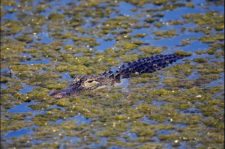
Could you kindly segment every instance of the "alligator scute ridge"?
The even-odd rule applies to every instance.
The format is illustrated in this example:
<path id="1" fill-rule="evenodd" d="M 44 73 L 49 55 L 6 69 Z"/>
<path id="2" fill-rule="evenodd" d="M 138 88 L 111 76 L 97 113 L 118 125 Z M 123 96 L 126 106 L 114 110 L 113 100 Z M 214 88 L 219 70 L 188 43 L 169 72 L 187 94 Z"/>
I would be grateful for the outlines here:
<path id="1" fill-rule="evenodd" d="M 81 75 L 76 76 L 74 80 L 66 89 L 58 90 L 54 90 L 49 93 L 49 95 L 54 97 L 55 98 L 61 98 L 72 95 L 76 95 L 80 93 L 82 91 L 89 90 L 93 90 L 99 88 L 103 86 L 112 85 L 116 82 L 120 82 L 120 79 L 125 78 L 129 78 L 131 74 L 151 73 L 157 70 L 159 70 L 178 60 L 188 56 L 190 55 L 182 55 L 175 53 L 174 54 L 160 55 L 151 56 L 151 57 L 142 58 L 132 62 L 125 63 L 113 69 L 109 69 L 109 70 L 97 75 Z"/>

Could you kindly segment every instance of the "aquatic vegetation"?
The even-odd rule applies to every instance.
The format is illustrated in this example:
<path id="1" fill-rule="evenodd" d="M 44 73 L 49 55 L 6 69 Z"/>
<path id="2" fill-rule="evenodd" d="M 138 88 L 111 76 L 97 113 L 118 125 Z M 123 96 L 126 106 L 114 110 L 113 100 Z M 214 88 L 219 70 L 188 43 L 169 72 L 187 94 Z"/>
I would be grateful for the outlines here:
<path id="1" fill-rule="evenodd" d="M 176 35 L 176 30 L 171 30 L 167 31 L 160 31 L 154 32 L 155 35 L 159 37 L 165 37 L 163 38 L 167 37 L 166 38 L 172 37 Z"/>

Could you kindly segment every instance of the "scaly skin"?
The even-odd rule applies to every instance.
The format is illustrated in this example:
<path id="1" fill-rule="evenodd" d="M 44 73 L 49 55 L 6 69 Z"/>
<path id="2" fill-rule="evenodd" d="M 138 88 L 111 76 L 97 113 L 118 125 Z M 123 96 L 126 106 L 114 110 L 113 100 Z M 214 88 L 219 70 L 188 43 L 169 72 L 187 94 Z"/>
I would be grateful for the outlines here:
<path id="1" fill-rule="evenodd" d="M 92 90 L 105 86 L 113 85 L 115 82 L 119 82 L 121 78 L 128 78 L 132 74 L 152 73 L 153 72 L 157 70 L 159 70 L 171 64 L 179 59 L 186 57 L 185 55 L 171 54 L 167 54 L 169 55 L 158 55 L 150 57 L 143 58 L 132 62 L 125 63 L 118 67 L 114 69 L 111 69 L 101 74 L 97 75 L 89 75 L 77 76 L 74 80 L 72 84 L 71 84 L 65 89 L 60 90 L 56 91 L 51 91 L 49 95 L 54 97 L 55 98 L 61 98 L 72 95 L 76 95 L 83 91 L 88 90 Z"/>

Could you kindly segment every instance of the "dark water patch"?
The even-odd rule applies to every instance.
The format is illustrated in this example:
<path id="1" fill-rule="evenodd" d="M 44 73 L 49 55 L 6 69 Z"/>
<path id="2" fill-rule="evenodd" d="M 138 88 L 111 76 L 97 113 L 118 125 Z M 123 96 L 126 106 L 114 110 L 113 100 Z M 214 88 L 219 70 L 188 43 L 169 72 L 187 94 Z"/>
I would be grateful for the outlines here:
<path id="1" fill-rule="evenodd" d="M 163 129 L 165 130 L 159 130 L 155 133 L 158 135 L 168 135 L 172 134 L 176 132 L 175 130 L 169 130 Z"/>
<path id="2" fill-rule="evenodd" d="M 189 147 L 186 142 L 182 141 L 180 142 L 178 142 L 180 143 L 175 145 L 179 147 L 176 148 L 181 149 L 187 149 L 185 148 Z M 175 143 L 176 143 L 176 142 L 175 141 Z"/>
<path id="3" fill-rule="evenodd" d="M 143 103 L 144 103 L 144 100 L 140 100 L 136 102 L 132 107 L 132 108 L 136 109 L 137 107 Z"/>
<path id="4" fill-rule="evenodd" d="M 71 118 L 68 119 L 73 120 L 74 120 L 77 125 L 79 125 L 90 124 L 92 120 L 89 118 L 87 118 L 81 114 L 79 114 Z"/>
<path id="5" fill-rule="evenodd" d="M 178 123 L 174 125 L 176 128 L 182 129 L 188 126 L 187 125 L 187 124 L 182 123 Z"/>
<path id="6" fill-rule="evenodd" d="M 32 139 L 32 144 L 35 145 L 41 144 L 45 142 L 45 140 L 36 139 Z"/>
<path id="7" fill-rule="evenodd" d="M 145 3 L 147 4 L 143 5 L 144 10 L 149 11 L 147 10 L 152 11 L 154 12 L 154 10 L 157 10 L 163 6 L 153 4 L 151 3 Z"/>
<path id="8" fill-rule="evenodd" d="M 34 102 L 31 102 L 27 103 L 29 102 L 24 102 L 24 103 L 17 105 L 16 105 L 8 110 L 8 112 L 13 113 L 24 113 L 33 112 L 33 111 L 29 106 L 34 104 Z"/>
<path id="9" fill-rule="evenodd" d="M 193 1 L 192 3 L 196 6 L 202 6 L 206 5 L 206 0 L 199 0 L 197 1 Z"/>
<path id="10" fill-rule="evenodd" d="M 142 39 L 141 40 L 146 43 L 151 43 L 151 45 L 156 46 L 162 47 L 175 48 L 181 44 L 183 40 L 191 39 L 193 38 L 197 39 L 201 37 L 202 37 L 203 34 L 202 33 L 186 32 L 170 38 L 162 38 L 156 39 L 156 36 L 154 35 L 149 35 L 147 36 Z M 208 45 L 203 43 L 199 41 L 193 41 L 193 42 L 184 47 L 181 48 L 186 50 L 184 51 L 189 51 L 193 52 L 198 50 L 201 49 L 207 49 L 208 47 Z"/>
<path id="11" fill-rule="evenodd" d="M 62 73 L 61 76 L 62 79 L 68 81 L 72 81 L 73 79 L 70 74 L 69 72 L 64 72 L 66 73 Z"/>
<path id="12" fill-rule="evenodd" d="M 71 39 L 67 39 L 65 40 L 64 40 L 63 44 L 66 45 L 74 45 L 74 41 Z"/>
<path id="13" fill-rule="evenodd" d="M 121 14 L 125 16 L 133 16 L 135 13 L 131 10 L 135 8 L 135 6 L 127 2 L 119 2 L 118 10 L 120 13 Z"/>
<path id="14" fill-rule="evenodd" d="M 7 84 L 5 83 L 0 83 L 0 86 L 1 90 L 4 90 L 8 88 Z"/>
<path id="15" fill-rule="evenodd" d="M 32 91 L 34 91 L 32 90 L 36 87 L 30 85 L 24 84 L 22 84 L 23 88 L 19 90 L 19 93 L 22 94 L 26 94 Z"/>
<path id="16" fill-rule="evenodd" d="M 33 102 L 25 102 L 18 105 L 16 105 L 8 110 L 8 112 L 13 113 L 11 114 L 16 114 L 23 113 L 27 114 L 29 115 L 25 115 L 27 116 L 23 119 L 26 121 L 32 121 L 33 118 L 37 115 L 45 114 L 45 110 L 34 110 L 29 106 L 34 106 L 39 103 L 35 102 L 31 101 Z M 28 113 L 32 113 L 31 114 L 30 116 Z"/>
<path id="17" fill-rule="evenodd" d="M 171 149 L 177 148 L 178 149 L 182 149 L 193 148 L 191 146 L 187 145 L 187 143 L 183 141 L 177 140 L 172 140 L 174 141 L 170 143 L 166 143 L 164 146 L 164 148 Z"/>
<path id="18" fill-rule="evenodd" d="M 6 13 L 3 17 L 2 19 L 7 20 L 11 20 L 18 21 L 18 19 L 16 15 L 17 14 L 13 12 L 11 13 Z"/>
<path id="19" fill-rule="evenodd" d="M 166 143 L 164 146 L 164 148 L 169 149 L 173 149 L 173 147 L 171 143 Z"/>
<path id="20" fill-rule="evenodd" d="M 55 121 L 53 122 L 55 123 L 51 123 L 50 121 L 50 124 L 60 125 L 61 124 L 66 120 L 63 119 L 59 119 Z"/>
<path id="21" fill-rule="evenodd" d="M 187 45 L 181 48 L 184 50 L 190 52 L 194 52 L 200 50 L 205 50 L 209 48 L 209 45 L 204 43 L 201 43 L 203 42 L 196 40 L 198 41 L 194 41 L 188 45 Z"/>
<path id="22" fill-rule="evenodd" d="M 73 136 L 65 136 L 63 139 L 64 142 L 69 142 L 71 144 L 76 144 L 82 141 L 81 140 L 79 137 Z"/>
<path id="23" fill-rule="evenodd" d="M 156 100 L 152 100 L 152 103 L 151 104 L 158 107 L 162 106 L 168 103 L 165 101 Z"/>
<path id="24" fill-rule="evenodd" d="M 22 54 L 21 52 L 21 56 L 24 58 L 29 59 L 33 58 L 33 56 L 31 54 L 23 52 Z"/>
<path id="25" fill-rule="evenodd" d="M 42 33 L 38 33 L 36 36 L 37 40 L 35 42 L 41 43 L 44 44 L 49 44 L 53 42 L 53 38 L 51 37 L 50 36 L 48 32 L 40 32 Z"/>
<path id="26" fill-rule="evenodd" d="M 11 77 L 12 76 L 12 72 L 11 69 L 7 68 L 1 68 L 0 70 L 1 76 Z"/>
<path id="27" fill-rule="evenodd" d="M 114 145 L 116 146 L 110 146 L 109 149 L 125 149 L 122 147 L 118 146 Z"/>
<path id="28" fill-rule="evenodd" d="M 107 49 L 111 48 L 115 45 L 116 41 L 114 39 L 110 40 L 100 39 L 102 38 L 97 38 L 97 42 L 100 44 L 94 48 L 98 49 L 97 50 L 97 51 L 102 52 L 106 50 Z"/>
<path id="29" fill-rule="evenodd" d="M 210 11 L 216 11 L 220 13 L 224 14 L 224 6 L 220 6 L 214 5 L 213 6 L 209 6 Z"/>
<path id="30" fill-rule="evenodd" d="M 33 129 L 29 127 L 27 128 L 23 128 L 18 130 L 12 131 L 7 132 L 5 135 L 6 138 L 14 138 L 21 137 L 27 135 L 31 135 L 33 133 Z"/>
<path id="31" fill-rule="evenodd" d="M 155 136 L 151 138 L 151 141 L 157 143 L 161 142 L 160 141 L 160 139 L 156 136 Z"/>
<path id="32" fill-rule="evenodd" d="M 125 134 L 128 138 L 130 140 L 137 140 L 138 139 L 138 135 L 136 133 L 132 132 L 126 132 Z"/>
<path id="33" fill-rule="evenodd" d="M 98 141 L 98 143 L 91 143 L 89 146 L 89 148 L 93 149 L 104 148 L 105 148 L 106 144 L 107 146 L 108 140 L 106 137 L 100 137 Z"/>
<path id="34" fill-rule="evenodd" d="M 81 52 L 79 53 L 74 54 L 75 57 L 81 57 L 85 54 Z"/>
<path id="35" fill-rule="evenodd" d="M 193 71 L 187 78 L 189 79 L 187 80 L 197 80 L 200 76 L 200 75 L 197 71 Z"/>
<path id="36" fill-rule="evenodd" d="M 205 12 L 205 10 L 200 8 L 194 8 L 184 7 L 180 7 L 182 8 L 177 8 L 173 10 L 169 11 L 165 11 L 164 14 L 163 19 L 162 17 L 162 21 L 166 21 L 177 20 L 182 20 L 183 15 L 194 13 L 201 13 Z"/>
<path id="37" fill-rule="evenodd" d="M 213 87 L 220 86 L 224 86 L 224 73 L 221 73 L 220 78 L 216 80 L 214 80 L 206 85 L 206 87 Z"/>
<path id="38" fill-rule="evenodd" d="M 201 111 L 199 109 L 195 108 L 189 108 L 187 109 L 182 111 L 182 113 L 187 114 L 200 114 L 201 116 Z"/>
<path id="39" fill-rule="evenodd" d="M 52 105 L 48 107 L 47 110 L 56 109 L 60 109 L 61 111 L 65 111 L 65 108 L 61 107 L 57 105 Z"/>
<path id="40" fill-rule="evenodd" d="M 43 58 L 39 60 L 31 60 L 33 59 L 29 60 L 20 62 L 20 64 L 32 65 L 39 64 L 49 64 L 51 60 L 48 58 Z"/>
<path id="41" fill-rule="evenodd" d="M 142 117 L 140 121 L 147 124 L 152 125 L 158 124 L 158 122 L 149 118 L 146 116 L 143 117 L 143 119 Z"/>
<path id="42" fill-rule="evenodd" d="M 3 9 L 5 13 L 1 19 L 4 20 L 13 20 L 18 21 L 16 10 L 17 9 L 13 6 L 4 6 Z"/>

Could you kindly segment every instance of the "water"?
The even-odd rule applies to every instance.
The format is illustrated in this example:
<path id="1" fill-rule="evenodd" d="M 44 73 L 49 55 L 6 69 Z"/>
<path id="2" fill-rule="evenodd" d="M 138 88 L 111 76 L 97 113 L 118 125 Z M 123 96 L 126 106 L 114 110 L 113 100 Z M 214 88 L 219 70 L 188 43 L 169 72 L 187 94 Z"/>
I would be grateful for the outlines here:
<path id="1" fill-rule="evenodd" d="M 7 133 L 5 135 L 6 138 L 11 138 L 20 137 L 26 135 L 31 135 L 33 132 L 31 128 L 24 128 L 14 131 L 10 131 Z"/>

